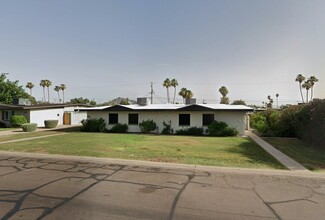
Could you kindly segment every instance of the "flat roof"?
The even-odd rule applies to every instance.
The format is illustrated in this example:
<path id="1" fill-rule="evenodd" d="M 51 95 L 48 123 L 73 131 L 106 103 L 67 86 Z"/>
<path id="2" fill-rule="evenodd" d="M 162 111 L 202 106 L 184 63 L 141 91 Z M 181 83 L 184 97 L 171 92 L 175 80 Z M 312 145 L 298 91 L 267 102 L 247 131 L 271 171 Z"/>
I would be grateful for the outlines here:
<path id="1" fill-rule="evenodd" d="M 150 104 L 145 106 L 137 105 L 121 105 L 105 106 L 95 107 L 81 108 L 77 108 L 77 110 L 84 111 L 207 111 L 211 110 L 224 111 L 251 111 L 255 110 L 253 108 L 242 105 L 237 105 L 215 104 L 191 104 L 187 105 L 183 104 Z"/>

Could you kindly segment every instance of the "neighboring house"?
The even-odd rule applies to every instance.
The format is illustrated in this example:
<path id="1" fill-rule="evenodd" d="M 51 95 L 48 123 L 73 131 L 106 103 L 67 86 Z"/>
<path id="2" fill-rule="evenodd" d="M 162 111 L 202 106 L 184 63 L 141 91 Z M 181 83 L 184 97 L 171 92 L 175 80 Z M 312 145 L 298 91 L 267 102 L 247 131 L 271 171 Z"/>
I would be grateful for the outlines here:
<path id="1" fill-rule="evenodd" d="M 78 109 L 81 111 L 87 111 L 88 118 L 102 118 L 106 121 L 107 129 L 112 128 L 116 123 L 128 124 L 128 132 L 140 132 L 139 122 L 140 123 L 145 120 L 154 120 L 158 127 L 156 132 L 160 133 L 164 127 L 162 122 L 171 123 L 171 126 L 174 131 L 190 127 L 206 127 L 212 122 L 216 120 L 226 122 L 229 126 L 237 129 L 240 135 L 243 135 L 245 130 L 247 127 L 247 113 L 254 110 L 251 108 L 246 106 L 240 105 L 208 104 L 149 104 L 140 101 L 138 105 L 124 105 L 106 106 Z M 190 101 L 189 103 L 194 103 Z"/>
<path id="2" fill-rule="evenodd" d="M 11 116 L 16 115 L 24 115 L 30 123 L 37 123 L 37 127 L 44 127 L 44 120 L 58 120 L 59 125 L 65 124 L 66 125 L 75 125 L 80 124 L 81 120 L 86 119 L 88 113 L 84 112 L 75 111 L 75 109 L 86 105 L 66 104 L 49 104 L 27 105 L 14 105 L 0 104 L 0 121 L 10 126 L 10 120 Z"/>

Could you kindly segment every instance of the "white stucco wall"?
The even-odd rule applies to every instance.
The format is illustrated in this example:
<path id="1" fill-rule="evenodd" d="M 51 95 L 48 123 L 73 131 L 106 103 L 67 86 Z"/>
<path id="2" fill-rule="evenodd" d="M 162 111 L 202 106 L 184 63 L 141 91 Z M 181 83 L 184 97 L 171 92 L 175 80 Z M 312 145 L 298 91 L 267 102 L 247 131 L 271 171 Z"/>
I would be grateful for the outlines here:
<path id="1" fill-rule="evenodd" d="M 240 135 L 243 135 L 245 130 L 246 124 L 245 117 L 246 113 L 237 111 L 220 111 L 198 112 L 179 112 L 173 111 L 154 111 L 128 112 L 116 112 L 94 111 L 89 111 L 87 115 L 91 118 L 103 118 L 105 121 L 108 129 L 112 128 L 114 125 L 108 123 L 109 113 L 118 113 L 118 123 L 124 124 L 128 124 L 128 114 L 133 113 L 139 113 L 139 123 L 145 120 L 149 120 L 151 119 L 155 121 L 158 127 L 158 133 L 160 133 L 164 127 L 163 122 L 169 123 L 170 120 L 171 126 L 174 131 L 185 128 L 192 127 L 203 127 L 202 122 L 202 114 L 214 114 L 215 120 L 219 121 L 223 121 L 227 123 L 231 127 L 237 129 Z M 190 126 L 179 126 L 179 114 L 190 114 Z M 138 125 L 128 125 L 129 127 L 128 132 L 139 132 L 141 131 Z"/>
<path id="2" fill-rule="evenodd" d="M 31 110 L 30 113 L 30 123 L 37 123 L 37 126 L 40 127 L 44 127 L 44 120 L 58 120 L 58 125 L 62 125 L 63 123 L 63 108 L 60 108 L 56 109 L 49 109 L 35 110 Z"/>

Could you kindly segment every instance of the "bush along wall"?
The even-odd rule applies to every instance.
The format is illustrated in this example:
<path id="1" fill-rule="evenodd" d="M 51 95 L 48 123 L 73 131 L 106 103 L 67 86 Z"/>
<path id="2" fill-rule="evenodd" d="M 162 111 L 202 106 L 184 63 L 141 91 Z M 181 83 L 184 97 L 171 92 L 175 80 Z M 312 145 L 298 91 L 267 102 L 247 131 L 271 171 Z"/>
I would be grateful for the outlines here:
<path id="1" fill-rule="evenodd" d="M 209 136 L 223 137 L 228 136 L 234 136 L 238 135 L 238 131 L 234 128 L 230 128 L 227 123 L 220 121 L 213 121 L 208 127 L 207 132 Z"/>
<path id="2" fill-rule="evenodd" d="M 86 132 L 104 132 L 106 128 L 106 124 L 104 119 L 102 118 L 98 118 L 100 119 L 90 119 L 82 120 L 81 122 L 83 126 L 81 129 L 81 131 Z"/>
<path id="3" fill-rule="evenodd" d="M 26 124 L 27 122 L 27 120 L 25 116 L 21 115 L 15 115 L 10 118 L 10 123 L 12 127 L 21 127 L 22 124 Z"/>
<path id="4" fill-rule="evenodd" d="M 126 133 L 128 129 L 128 125 L 126 124 L 121 124 L 119 123 L 115 125 L 109 130 L 107 131 L 110 133 Z"/>
<path id="5" fill-rule="evenodd" d="M 155 130 L 157 127 L 156 123 L 152 120 L 146 120 L 142 121 L 140 124 L 139 122 L 139 126 L 141 130 L 141 132 L 145 133 L 149 133 Z"/>

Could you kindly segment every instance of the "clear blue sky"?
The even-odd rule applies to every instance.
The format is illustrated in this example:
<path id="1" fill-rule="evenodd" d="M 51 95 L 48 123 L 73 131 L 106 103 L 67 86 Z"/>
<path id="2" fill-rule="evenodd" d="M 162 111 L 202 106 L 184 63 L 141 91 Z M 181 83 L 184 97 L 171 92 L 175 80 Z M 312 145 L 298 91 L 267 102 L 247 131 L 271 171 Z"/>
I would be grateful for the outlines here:
<path id="1" fill-rule="evenodd" d="M 37 100 L 42 100 L 42 89 L 39 85 L 40 79 L 50 79 L 54 85 L 67 84 L 66 98 L 83 97 L 103 102 L 119 96 L 133 99 L 148 94 L 150 90 L 150 82 L 154 83 L 156 102 L 166 102 L 166 92 L 162 85 L 163 80 L 168 77 L 177 79 L 180 87 L 185 87 L 191 90 L 200 102 L 204 99 L 209 103 L 217 103 L 221 97 L 217 89 L 224 84 L 229 90 L 230 100 L 243 99 L 249 103 L 266 101 L 267 95 L 280 94 L 279 100 L 280 104 L 293 103 L 300 100 L 298 85 L 294 80 L 298 72 L 308 76 L 314 75 L 321 81 L 315 85 L 315 97 L 325 98 L 325 1 L 321 0 L 226 0 L 222 1 L 196 0 L 163 0 L 159 1 L 145 0 L 91 0 L 57 0 L 53 1 L 35 0 L 0 0 L 0 72 L 9 72 L 9 80 L 19 80 L 24 86 L 29 80 L 36 85 L 33 92 Z M 52 87 L 52 98 L 57 97 Z"/>

